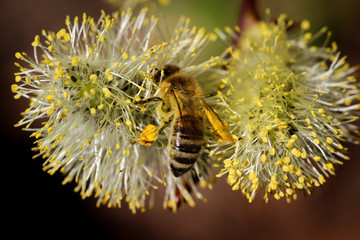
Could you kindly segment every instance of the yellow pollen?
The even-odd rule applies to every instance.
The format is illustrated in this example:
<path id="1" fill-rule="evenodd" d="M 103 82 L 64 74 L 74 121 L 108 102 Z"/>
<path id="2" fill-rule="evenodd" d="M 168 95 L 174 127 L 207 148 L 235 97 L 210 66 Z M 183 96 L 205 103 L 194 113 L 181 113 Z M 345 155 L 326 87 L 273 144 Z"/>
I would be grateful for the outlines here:
<path id="1" fill-rule="evenodd" d="M 62 29 L 58 31 L 56 35 L 57 39 L 60 39 L 65 36 L 66 32 L 66 29 L 62 28 Z"/>
<path id="2" fill-rule="evenodd" d="M 18 91 L 18 85 L 16 84 L 12 84 L 11 86 L 11 90 L 14 94 L 15 93 Z"/>
<path id="3" fill-rule="evenodd" d="M 46 96 L 46 100 L 49 101 L 53 100 L 53 96 L 49 94 Z"/>
<path id="4" fill-rule="evenodd" d="M 263 163 L 267 163 L 269 160 L 265 154 L 262 154 L 261 156 L 261 160 Z"/>
<path id="5" fill-rule="evenodd" d="M 40 36 L 38 35 L 36 35 L 34 39 L 34 40 L 31 45 L 34 47 L 38 47 L 40 43 Z"/>
<path id="6" fill-rule="evenodd" d="M 111 71 L 111 68 L 107 68 L 105 71 L 105 75 L 108 75 L 106 76 L 110 75 Z"/>
<path id="7" fill-rule="evenodd" d="M 21 53 L 17 52 L 16 51 L 15 57 L 19 59 L 22 57 Z"/>
<path id="8" fill-rule="evenodd" d="M 91 76 L 90 74 L 90 80 L 92 80 L 93 81 L 98 79 L 97 75 L 96 74 L 92 74 Z"/>
<path id="9" fill-rule="evenodd" d="M 290 163 L 291 160 L 290 157 L 285 157 L 283 160 L 283 162 L 287 164 Z"/>
<path id="10" fill-rule="evenodd" d="M 305 31 L 309 29 L 310 27 L 310 22 L 307 20 L 303 20 L 301 23 L 301 29 Z"/>
<path id="11" fill-rule="evenodd" d="M 73 57 L 71 61 L 71 65 L 74 66 L 78 66 L 79 60 L 79 58 L 77 57 Z"/>
<path id="12" fill-rule="evenodd" d="M 71 37 L 69 33 L 66 33 L 64 36 L 64 40 L 67 42 L 71 40 Z"/>
<path id="13" fill-rule="evenodd" d="M 263 102 L 264 101 L 258 98 L 259 97 L 254 97 L 253 100 L 255 104 L 259 107 L 263 107 L 264 102 L 263 104 Z"/>
<path id="14" fill-rule="evenodd" d="M 22 76 L 16 76 L 15 78 L 15 82 L 20 82 L 22 78 L 20 77 Z"/>
<path id="15" fill-rule="evenodd" d="M 112 95 L 111 94 L 110 90 L 106 87 L 102 88 L 103 93 L 104 93 L 106 98 L 108 98 Z"/>
<path id="16" fill-rule="evenodd" d="M 275 148 L 273 148 L 275 147 L 271 148 L 269 152 L 271 156 L 274 156 L 275 154 Z"/>
<path id="17" fill-rule="evenodd" d="M 291 151 L 291 153 L 297 157 L 300 157 L 301 156 L 301 152 L 296 148 L 293 148 Z"/>
<path id="18" fill-rule="evenodd" d="M 151 124 L 149 125 L 147 125 L 141 133 L 139 138 L 137 141 L 142 145 L 148 146 L 152 144 L 156 139 L 157 138 L 156 133 L 156 126 Z M 129 121 L 129 124 L 127 122 L 125 123 L 129 125 L 131 125 L 131 121 Z"/>

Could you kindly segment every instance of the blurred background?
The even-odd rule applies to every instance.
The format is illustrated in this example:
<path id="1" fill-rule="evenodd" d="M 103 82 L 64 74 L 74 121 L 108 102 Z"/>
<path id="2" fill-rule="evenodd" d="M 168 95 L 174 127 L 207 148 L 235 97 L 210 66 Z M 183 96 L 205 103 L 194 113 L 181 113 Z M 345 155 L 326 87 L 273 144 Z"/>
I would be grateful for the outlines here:
<path id="1" fill-rule="evenodd" d="M 195 208 L 186 207 L 175 214 L 162 208 L 162 200 L 160 196 L 154 210 L 132 215 L 124 202 L 122 209 L 95 208 L 95 199 L 82 200 L 79 194 L 73 192 L 74 184 L 61 185 L 63 178 L 60 173 L 51 176 L 42 171 L 42 159 L 32 159 L 32 139 L 28 138 L 30 134 L 12 126 L 20 119 L 20 112 L 24 111 L 28 104 L 26 99 L 14 100 L 10 87 L 14 82 L 14 72 L 19 71 L 14 65 L 16 51 L 24 51 L 31 55 L 32 49 L 31 44 L 36 34 L 41 34 L 42 29 L 57 31 L 65 26 L 65 15 L 80 16 L 85 12 L 96 19 L 100 14 L 100 9 L 111 12 L 112 8 L 101 0 L 15 0 L 9 1 L 1 0 L 0 5 L 1 45 L 1 59 L 0 66 L 2 74 L 1 85 L 1 133 L 2 160 L 1 172 L 4 173 L 2 194 L 5 225 L 1 228 L 7 230 L 2 236 L 34 238 L 38 239 L 77 238 L 81 239 L 98 237 L 102 239 L 231 239 L 360 239 L 360 177 L 359 146 L 349 145 L 351 159 L 336 170 L 337 175 L 328 179 L 324 186 L 316 189 L 311 196 L 301 196 L 290 204 L 283 200 L 278 201 L 272 198 L 265 204 L 260 193 L 252 204 L 238 191 L 234 192 L 221 178 L 214 186 L 214 190 L 202 190 L 208 200 L 207 204 L 198 201 Z M 348 62 L 352 65 L 360 65 L 360 16 L 360 1 L 354 0 L 259 0 L 259 12 L 263 15 L 265 7 L 270 7 L 272 17 L 276 18 L 279 13 L 287 13 L 291 19 L 297 20 L 308 19 L 311 23 L 311 32 L 317 32 L 322 26 L 327 26 L 333 31 L 333 38 L 338 44 L 342 55 L 348 55 Z M 215 27 L 234 26 L 238 14 L 241 1 L 229 0 L 172 0 L 169 6 L 158 8 L 159 12 L 166 12 L 167 20 L 176 22 L 181 15 L 190 16 L 193 25 L 204 26 L 209 32 Z M 216 55 L 221 49 L 216 49 L 208 55 Z"/>

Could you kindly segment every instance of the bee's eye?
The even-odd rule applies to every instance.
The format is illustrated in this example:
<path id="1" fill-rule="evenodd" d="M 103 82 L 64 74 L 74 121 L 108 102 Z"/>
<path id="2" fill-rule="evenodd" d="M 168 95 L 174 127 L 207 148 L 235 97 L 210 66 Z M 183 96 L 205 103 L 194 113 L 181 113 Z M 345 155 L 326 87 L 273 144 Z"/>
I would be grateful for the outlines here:
<path id="1" fill-rule="evenodd" d="M 154 82 L 157 84 L 160 82 L 162 75 L 160 70 L 156 69 L 156 71 L 154 75 Z M 164 76 L 163 77 L 164 79 Z"/>
<path id="2" fill-rule="evenodd" d="M 164 79 L 168 77 L 170 75 L 168 70 L 167 69 L 163 69 L 160 74 L 163 78 Z"/>

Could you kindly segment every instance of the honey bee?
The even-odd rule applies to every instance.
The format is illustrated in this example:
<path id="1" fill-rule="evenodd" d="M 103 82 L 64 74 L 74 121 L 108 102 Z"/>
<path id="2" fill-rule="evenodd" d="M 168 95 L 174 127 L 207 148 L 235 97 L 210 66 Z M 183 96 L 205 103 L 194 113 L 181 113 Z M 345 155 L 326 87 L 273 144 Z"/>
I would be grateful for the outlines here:
<path id="1" fill-rule="evenodd" d="M 192 168 L 198 157 L 204 141 L 205 121 L 205 116 L 212 127 L 214 135 L 225 141 L 231 142 L 235 141 L 226 126 L 210 106 L 206 102 L 202 97 L 202 92 L 200 87 L 194 78 L 184 73 L 180 72 L 180 68 L 175 65 L 166 65 L 154 73 L 154 81 L 159 87 L 159 91 L 156 96 L 134 102 L 137 105 L 146 104 L 154 102 L 161 102 L 158 107 L 158 113 L 164 120 L 157 130 L 154 125 L 148 125 L 142 132 L 137 142 L 144 145 L 151 145 L 158 137 L 161 132 L 170 124 L 172 130 L 169 139 L 169 162 L 172 173 L 177 177 L 181 176 Z"/>

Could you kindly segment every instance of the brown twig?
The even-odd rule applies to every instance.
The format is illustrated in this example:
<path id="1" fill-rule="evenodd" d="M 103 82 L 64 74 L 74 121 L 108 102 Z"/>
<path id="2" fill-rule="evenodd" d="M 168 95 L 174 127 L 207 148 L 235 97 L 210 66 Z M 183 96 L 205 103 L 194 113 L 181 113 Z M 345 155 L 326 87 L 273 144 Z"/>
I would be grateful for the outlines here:
<path id="1" fill-rule="evenodd" d="M 239 13 L 236 25 L 240 28 L 241 31 L 243 31 L 247 29 L 255 24 L 260 21 L 260 14 L 259 16 L 257 1 L 255 0 L 243 0 Z M 241 37 L 241 32 L 237 32 L 236 31 L 236 36 L 232 40 L 232 44 L 235 48 L 237 46 Z"/>

